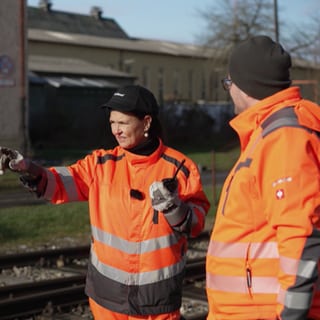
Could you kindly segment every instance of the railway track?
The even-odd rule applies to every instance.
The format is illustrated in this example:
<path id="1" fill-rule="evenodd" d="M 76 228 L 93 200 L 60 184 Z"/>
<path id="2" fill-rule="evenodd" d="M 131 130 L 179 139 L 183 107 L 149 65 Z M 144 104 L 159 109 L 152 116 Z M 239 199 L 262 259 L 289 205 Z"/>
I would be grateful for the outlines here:
<path id="1" fill-rule="evenodd" d="M 22 254 L 0 256 L 0 320 L 37 319 L 29 317 L 44 314 L 55 314 L 57 310 L 61 313 L 67 313 L 74 308 L 87 306 L 87 297 L 84 293 L 86 270 L 86 263 L 89 252 L 89 246 L 55 249 L 33 252 L 26 252 Z M 196 240 L 191 240 L 186 270 L 185 282 L 183 290 L 183 303 L 181 309 L 183 315 L 186 320 L 206 320 L 207 306 L 204 287 L 205 271 L 205 251 L 209 237 L 208 233 L 204 233 Z M 44 319 L 63 319 L 62 314 Z M 70 314 L 66 319 L 73 319 Z M 33 277 L 35 272 L 38 278 Z"/>
<path id="2" fill-rule="evenodd" d="M 61 248 L 33 251 L 15 254 L 0 255 L 0 270 L 13 266 L 19 267 L 29 265 L 36 265 L 43 266 L 54 265 L 60 262 L 63 263 L 69 263 L 74 260 L 79 259 L 84 259 L 89 256 L 90 249 L 90 245 L 84 245 L 82 246 Z"/>

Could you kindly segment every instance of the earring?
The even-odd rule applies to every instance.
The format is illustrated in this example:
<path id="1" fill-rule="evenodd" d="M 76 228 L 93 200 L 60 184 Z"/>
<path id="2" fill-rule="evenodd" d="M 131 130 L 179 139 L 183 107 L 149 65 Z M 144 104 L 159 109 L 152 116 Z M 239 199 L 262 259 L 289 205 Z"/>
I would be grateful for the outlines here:
<path id="1" fill-rule="evenodd" d="M 144 133 L 144 137 L 148 138 L 149 135 L 148 131 L 145 131 Z"/>

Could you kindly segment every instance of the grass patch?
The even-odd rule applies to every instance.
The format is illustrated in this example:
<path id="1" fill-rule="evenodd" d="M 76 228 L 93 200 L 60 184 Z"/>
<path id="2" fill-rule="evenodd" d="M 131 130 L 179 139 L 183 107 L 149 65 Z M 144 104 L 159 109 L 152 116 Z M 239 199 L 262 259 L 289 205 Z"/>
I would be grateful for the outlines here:
<path id="1" fill-rule="evenodd" d="M 63 163 L 70 163 L 75 161 L 84 157 L 92 152 L 92 150 L 84 149 L 86 150 L 78 149 L 64 148 L 60 149 L 56 148 L 52 149 L 48 148 L 43 148 L 45 149 L 34 149 L 30 157 L 34 159 L 42 159 L 54 161 L 59 161 Z"/>
<path id="2" fill-rule="evenodd" d="M 14 173 L 9 170 L 7 170 L 4 175 L 0 175 L 0 192 L 3 193 L 17 190 L 19 187 L 21 190 L 21 184 L 18 177 L 18 174 Z"/>
<path id="3" fill-rule="evenodd" d="M 232 167 L 236 161 L 239 155 L 239 147 L 227 151 L 219 152 L 211 151 L 205 152 L 189 151 L 185 153 L 188 157 L 192 159 L 194 162 L 202 167 L 212 170 L 214 167 L 216 171 L 229 171 Z"/>
<path id="4" fill-rule="evenodd" d="M 78 239 L 82 241 L 89 239 L 90 229 L 87 203 L 81 202 L 58 205 L 45 204 L 5 208 L 1 208 L 0 221 L 0 239 L 2 246 L 7 247 L 11 245 L 16 245 L 20 243 L 28 245 L 33 245 L 47 243 L 68 237 Z"/>

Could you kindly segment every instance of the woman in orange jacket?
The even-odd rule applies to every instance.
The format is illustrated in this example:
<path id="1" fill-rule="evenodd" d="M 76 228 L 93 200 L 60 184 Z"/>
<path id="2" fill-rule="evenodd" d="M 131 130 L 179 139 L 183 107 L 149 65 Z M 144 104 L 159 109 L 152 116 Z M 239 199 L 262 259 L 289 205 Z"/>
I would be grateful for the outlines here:
<path id="1" fill-rule="evenodd" d="M 258 36 L 247 40 L 237 46 L 230 56 L 228 77 L 223 82 L 225 89 L 229 91 L 234 103 L 236 116 L 230 123 L 239 135 L 241 150 L 239 158 L 226 180 L 223 187 L 207 255 L 206 269 L 207 273 L 207 294 L 209 305 L 208 320 L 224 320 L 275 319 L 289 320 L 320 319 L 320 294 L 318 282 L 319 274 L 320 240 L 319 220 L 320 208 L 320 142 L 318 134 L 320 130 L 320 110 L 319 106 L 302 98 L 298 87 L 290 87 L 291 82 L 289 72 L 291 65 L 290 55 L 277 43 L 265 36 Z"/>
<path id="2" fill-rule="evenodd" d="M 157 117 L 158 105 L 152 93 L 143 87 L 134 85 L 124 87 L 115 92 L 105 106 L 110 113 L 109 118 L 112 132 L 119 145 L 112 150 L 96 150 L 83 159 L 68 167 L 55 167 L 44 169 L 28 159 L 24 159 L 19 152 L 6 148 L 0 148 L 2 172 L 7 168 L 21 173 L 24 183 L 41 196 L 56 204 L 74 201 L 89 201 L 92 235 L 92 243 L 87 276 L 86 289 L 93 315 L 96 320 L 176 320 L 180 319 L 180 311 L 182 291 L 182 283 L 186 261 L 187 236 L 195 237 L 202 231 L 209 204 L 202 187 L 198 169 L 194 162 L 178 151 L 164 145 L 161 139 L 160 123 Z"/>

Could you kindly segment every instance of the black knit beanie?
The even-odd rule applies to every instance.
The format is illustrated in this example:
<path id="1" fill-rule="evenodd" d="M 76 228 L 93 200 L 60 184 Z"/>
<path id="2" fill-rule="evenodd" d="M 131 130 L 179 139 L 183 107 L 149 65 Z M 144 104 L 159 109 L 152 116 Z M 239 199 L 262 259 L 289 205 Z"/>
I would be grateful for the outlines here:
<path id="1" fill-rule="evenodd" d="M 289 70 L 291 66 L 291 56 L 284 50 L 280 44 L 275 42 L 270 38 L 266 36 L 256 36 L 243 42 L 236 46 L 231 54 L 229 62 L 229 74 L 233 82 L 243 91 L 253 98 L 260 100 L 272 95 L 282 90 L 287 88 L 291 85 L 290 74 Z"/>

